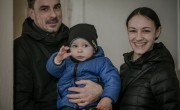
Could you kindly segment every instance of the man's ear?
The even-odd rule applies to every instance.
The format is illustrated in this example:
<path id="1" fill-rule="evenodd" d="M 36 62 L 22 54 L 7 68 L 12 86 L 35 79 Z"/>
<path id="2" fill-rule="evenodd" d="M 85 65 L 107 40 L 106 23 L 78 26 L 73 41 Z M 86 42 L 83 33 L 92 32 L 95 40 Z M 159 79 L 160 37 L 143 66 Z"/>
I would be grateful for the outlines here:
<path id="1" fill-rule="evenodd" d="M 30 8 L 29 10 L 28 8 L 28 15 L 33 21 L 34 19 L 34 15 L 35 17 L 34 12 L 34 10 Z"/>

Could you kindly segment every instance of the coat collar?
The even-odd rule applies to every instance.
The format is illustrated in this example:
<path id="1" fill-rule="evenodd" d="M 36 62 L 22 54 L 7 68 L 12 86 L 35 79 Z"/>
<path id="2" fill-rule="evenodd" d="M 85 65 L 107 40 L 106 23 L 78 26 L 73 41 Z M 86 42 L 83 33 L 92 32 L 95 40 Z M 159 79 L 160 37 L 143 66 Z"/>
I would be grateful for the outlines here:
<path id="1" fill-rule="evenodd" d="M 139 78 L 139 76 L 146 73 L 148 69 L 149 68 L 153 68 L 152 66 L 160 62 L 170 63 L 173 67 L 174 66 L 174 62 L 170 53 L 162 43 L 155 43 L 153 48 L 154 49 L 146 53 L 141 57 L 135 61 L 132 61 L 131 59 L 133 52 L 127 53 L 124 54 L 124 56 L 125 64 L 122 65 L 120 69 L 122 77 L 123 77 L 124 74 L 124 78 L 122 82 L 122 93 L 124 93 L 129 86 L 133 83 L 136 78 Z"/>
<path id="2" fill-rule="evenodd" d="M 35 25 L 33 21 L 29 16 L 28 19 L 27 17 L 23 24 L 23 28 L 22 33 L 23 34 L 27 35 L 33 39 L 44 43 L 46 45 L 53 45 L 57 46 L 59 43 L 59 42 L 63 41 L 63 40 L 68 38 L 69 28 L 62 23 L 60 28 L 58 32 L 55 36 L 52 36 L 51 33 L 46 32 L 42 30 Z"/>

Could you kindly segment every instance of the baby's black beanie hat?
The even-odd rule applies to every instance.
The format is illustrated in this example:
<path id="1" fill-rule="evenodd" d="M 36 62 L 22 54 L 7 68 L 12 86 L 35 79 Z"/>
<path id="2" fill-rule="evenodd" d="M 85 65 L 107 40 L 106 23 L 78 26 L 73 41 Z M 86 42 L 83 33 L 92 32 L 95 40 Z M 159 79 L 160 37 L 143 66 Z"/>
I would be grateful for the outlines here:
<path id="1" fill-rule="evenodd" d="M 80 23 L 82 24 L 78 24 L 70 28 L 69 35 L 68 43 L 69 45 L 70 46 L 74 40 L 78 38 L 82 38 L 86 40 L 91 44 L 95 51 L 95 54 L 98 50 L 97 43 L 97 38 L 98 38 L 96 30 L 94 26 L 94 25 L 89 24 L 85 23 Z"/>

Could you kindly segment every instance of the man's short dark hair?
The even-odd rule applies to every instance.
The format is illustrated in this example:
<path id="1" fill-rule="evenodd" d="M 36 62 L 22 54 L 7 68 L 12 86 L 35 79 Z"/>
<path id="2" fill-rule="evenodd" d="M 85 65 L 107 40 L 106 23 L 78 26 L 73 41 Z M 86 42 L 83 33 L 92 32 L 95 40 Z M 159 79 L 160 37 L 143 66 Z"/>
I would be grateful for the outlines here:
<path id="1" fill-rule="evenodd" d="M 27 0 L 28 4 L 28 8 L 34 8 L 34 6 L 35 0 Z"/>

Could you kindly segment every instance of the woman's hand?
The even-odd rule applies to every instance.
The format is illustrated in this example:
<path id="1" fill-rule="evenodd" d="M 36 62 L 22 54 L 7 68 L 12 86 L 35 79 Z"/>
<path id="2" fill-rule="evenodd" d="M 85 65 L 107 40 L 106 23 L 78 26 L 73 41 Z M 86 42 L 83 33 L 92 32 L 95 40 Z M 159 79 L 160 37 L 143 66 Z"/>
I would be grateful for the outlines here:
<path id="1" fill-rule="evenodd" d="M 70 102 L 78 104 L 78 106 L 85 106 L 98 100 L 99 100 L 102 94 L 103 88 L 102 90 L 102 86 L 89 80 L 81 80 L 76 82 L 77 85 L 81 85 L 81 84 L 85 85 L 84 88 L 72 87 L 71 87 L 67 90 L 72 91 L 79 93 L 80 94 L 68 94 L 67 97 L 68 97 Z"/>
<path id="2" fill-rule="evenodd" d="M 106 97 L 105 97 L 101 99 L 96 108 L 99 110 L 112 110 L 112 100 L 110 98 Z"/>

